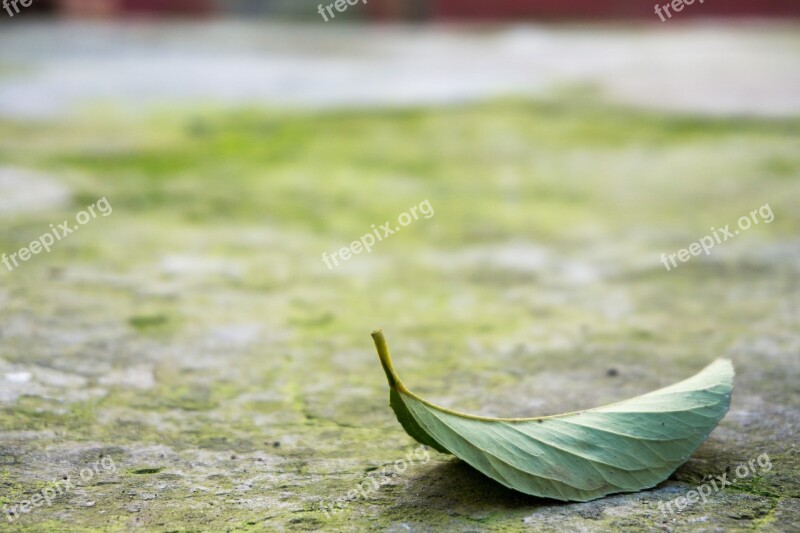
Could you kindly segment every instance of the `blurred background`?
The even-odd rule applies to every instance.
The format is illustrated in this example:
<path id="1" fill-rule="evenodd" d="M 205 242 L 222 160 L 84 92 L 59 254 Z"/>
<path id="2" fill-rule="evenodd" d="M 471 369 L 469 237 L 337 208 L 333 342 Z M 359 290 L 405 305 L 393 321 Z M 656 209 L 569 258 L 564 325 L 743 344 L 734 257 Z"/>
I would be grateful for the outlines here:
<path id="1" fill-rule="evenodd" d="M 118 467 L 8 522 L 23 530 L 353 530 L 588 530 L 713 527 L 797 529 L 800 489 L 796 444 L 800 425 L 800 237 L 800 2 L 736 0 L 683 4 L 662 22 L 653 4 L 635 1 L 465 0 L 372 0 L 358 2 L 262 1 L 35 0 L 0 8 L 0 253 L 10 256 L 104 197 L 112 209 L 12 269 L 0 264 L 0 507 L 6 510 L 105 456 Z M 415 444 L 396 422 L 369 333 L 382 327 L 405 385 L 426 398 L 458 410 L 492 416 L 534 416 L 586 408 L 634 396 L 687 377 L 718 356 L 734 359 L 737 387 L 730 413 L 691 460 L 655 490 L 577 505 L 560 505 L 515 494 L 441 454 L 388 479 L 369 500 L 327 517 L 319 504 L 342 498 L 369 473 L 400 460 Z M 767 452 L 775 468 L 716 495 L 713 501 L 666 519 L 656 505 L 683 494 L 705 477 Z M 660 260 L 767 204 L 775 216 L 669 271 Z M 323 259 L 427 200 L 433 212 L 330 270 Z"/>
<path id="2" fill-rule="evenodd" d="M 370 0 L 366 2 L 359 0 L 358 5 L 364 8 L 360 13 L 350 13 L 349 18 L 360 20 L 410 20 L 421 21 L 466 20 L 482 21 L 491 20 L 520 21 L 520 19 L 552 20 L 585 19 L 651 19 L 655 11 L 650 4 L 631 0 L 604 0 L 593 2 L 582 0 L 557 1 L 553 0 L 503 0 L 496 2 L 441 0 Z M 162 2 L 151 0 L 35 0 L 30 10 L 43 14 L 56 14 L 69 17 L 109 18 L 113 17 L 148 16 L 159 17 L 166 16 L 195 17 L 218 16 L 246 16 L 279 17 L 287 19 L 316 19 L 315 10 L 320 3 L 309 0 L 174 0 Z M 775 16 L 797 16 L 800 10 L 795 3 L 781 0 L 766 0 L 759 2 L 743 0 L 704 4 L 701 12 L 679 14 L 683 17 L 745 16 L 750 17 Z"/>

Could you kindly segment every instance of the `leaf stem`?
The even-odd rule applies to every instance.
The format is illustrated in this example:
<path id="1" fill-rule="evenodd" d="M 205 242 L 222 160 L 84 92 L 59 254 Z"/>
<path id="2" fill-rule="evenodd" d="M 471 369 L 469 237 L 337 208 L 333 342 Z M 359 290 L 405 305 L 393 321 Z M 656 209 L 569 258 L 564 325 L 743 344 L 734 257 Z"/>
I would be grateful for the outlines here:
<path id="1" fill-rule="evenodd" d="M 372 335 L 380 361 L 388 380 L 390 387 L 397 388 L 399 380 L 396 375 L 392 365 L 392 361 L 386 341 L 383 333 L 380 329 L 372 332 L 371 337 Z"/>

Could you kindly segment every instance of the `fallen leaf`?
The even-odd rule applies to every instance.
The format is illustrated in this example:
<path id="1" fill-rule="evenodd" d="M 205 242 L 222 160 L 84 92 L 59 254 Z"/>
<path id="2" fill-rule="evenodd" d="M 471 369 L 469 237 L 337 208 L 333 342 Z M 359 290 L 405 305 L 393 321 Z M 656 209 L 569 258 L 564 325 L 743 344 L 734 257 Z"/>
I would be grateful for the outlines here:
<path id="1" fill-rule="evenodd" d="M 640 396 L 598 408 L 538 418 L 492 418 L 459 413 L 431 403 L 408 390 L 395 373 L 383 333 L 375 330 L 372 335 L 390 387 L 390 404 L 403 428 L 414 439 L 441 452 L 453 454 L 487 476 L 508 487 L 527 494 L 565 501 L 588 501 L 613 493 L 637 491 L 657 485 L 684 463 L 717 425 L 729 408 L 734 372 L 730 360 L 718 359 L 694 376 L 671 386 Z"/>

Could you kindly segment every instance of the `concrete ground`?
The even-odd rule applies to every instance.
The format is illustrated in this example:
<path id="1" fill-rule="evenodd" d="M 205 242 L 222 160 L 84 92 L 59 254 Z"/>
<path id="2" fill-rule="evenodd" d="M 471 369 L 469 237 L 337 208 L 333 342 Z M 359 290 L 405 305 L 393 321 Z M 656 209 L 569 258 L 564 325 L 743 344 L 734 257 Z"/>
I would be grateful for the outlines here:
<path id="1" fill-rule="evenodd" d="M 63 224 L 79 228 L 10 270 L 0 263 L 0 499 L 4 529 L 30 531 L 374 530 L 415 531 L 799 530 L 800 474 L 797 444 L 800 421 L 800 209 L 800 33 L 791 25 L 584 28 L 524 27 L 425 30 L 283 27 L 236 24 L 129 26 L 14 25 L 0 32 L 0 254 L 15 254 Z M 730 357 L 737 371 L 731 411 L 689 461 L 655 489 L 572 505 L 534 498 L 505 489 L 449 456 L 419 448 L 395 420 L 369 333 L 383 327 L 405 384 L 427 398 L 455 409 L 492 416 L 533 416 L 586 408 L 633 396 L 689 376 L 717 357 Z M 322 258 L 414 207 L 425 214 L 373 248 L 329 270 Z M 668 271 L 660 260 L 728 224 L 741 233 Z M 737 482 L 680 512 L 661 512 L 665 505 L 725 473 Z M 363 496 L 352 492 L 373 477 L 380 487 Z M 344 511 L 329 513 L 326 506 L 349 499 Z M 737 467 L 751 462 L 747 475 L 736 477 Z"/>

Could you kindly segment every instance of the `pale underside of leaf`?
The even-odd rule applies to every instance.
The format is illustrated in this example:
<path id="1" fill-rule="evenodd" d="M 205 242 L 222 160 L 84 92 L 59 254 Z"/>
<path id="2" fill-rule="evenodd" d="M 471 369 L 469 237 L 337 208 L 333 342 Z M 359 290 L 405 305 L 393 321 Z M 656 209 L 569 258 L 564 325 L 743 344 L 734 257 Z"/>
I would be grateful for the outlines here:
<path id="1" fill-rule="evenodd" d="M 567 501 L 589 501 L 612 493 L 637 491 L 657 485 L 688 459 L 728 411 L 734 372 L 730 361 L 718 359 L 692 377 L 668 387 L 610 405 L 561 415 L 521 419 L 488 418 L 459 413 L 433 404 L 410 392 L 396 376 L 381 332 L 374 332 L 373 336 L 390 385 L 390 403 L 403 427 L 414 439 L 445 453 L 451 453 L 489 477 L 510 488 L 532 495 Z"/>

